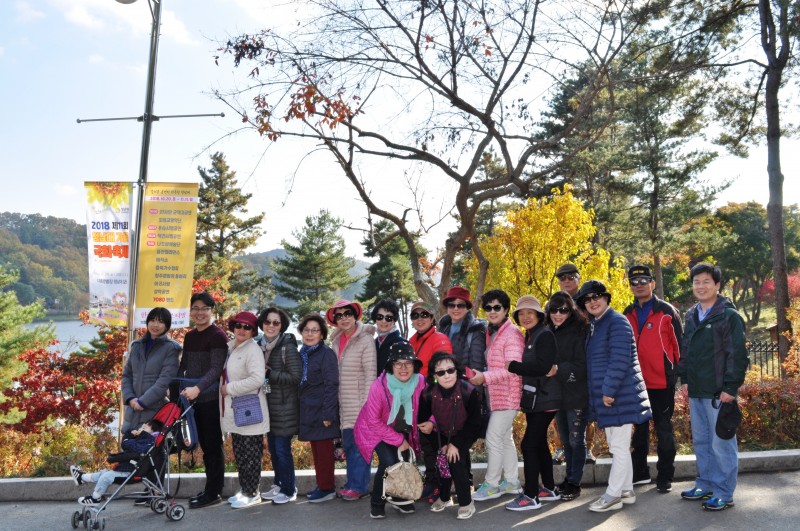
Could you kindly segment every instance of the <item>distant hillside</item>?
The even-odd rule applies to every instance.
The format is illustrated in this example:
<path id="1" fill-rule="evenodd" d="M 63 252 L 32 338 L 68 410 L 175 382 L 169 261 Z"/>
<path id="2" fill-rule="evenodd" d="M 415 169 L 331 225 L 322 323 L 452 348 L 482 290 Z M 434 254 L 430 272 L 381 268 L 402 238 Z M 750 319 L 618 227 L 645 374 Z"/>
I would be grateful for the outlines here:
<path id="1" fill-rule="evenodd" d="M 277 258 L 286 258 L 286 251 L 280 248 L 271 250 L 266 252 L 247 254 L 238 259 L 248 268 L 259 272 L 259 274 L 273 277 L 274 273 L 270 266 L 270 261 Z M 348 271 L 351 275 L 360 279 L 339 295 L 342 298 L 353 300 L 357 299 L 359 294 L 363 291 L 363 287 L 370 263 L 365 261 L 356 259 L 354 267 Z M 295 302 L 279 296 L 275 301 L 278 306 L 283 306 L 290 307 L 295 305 Z"/>

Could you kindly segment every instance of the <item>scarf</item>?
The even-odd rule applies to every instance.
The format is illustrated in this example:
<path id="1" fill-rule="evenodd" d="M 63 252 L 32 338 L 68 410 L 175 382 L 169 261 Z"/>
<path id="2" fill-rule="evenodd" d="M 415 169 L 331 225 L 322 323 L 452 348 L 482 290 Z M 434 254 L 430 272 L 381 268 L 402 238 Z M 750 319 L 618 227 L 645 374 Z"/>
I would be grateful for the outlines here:
<path id="1" fill-rule="evenodd" d="M 392 374 L 386 374 L 387 382 L 389 391 L 393 399 L 389 416 L 387 421 L 387 425 L 391 425 L 394 421 L 402 404 L 404 411 L 404 417 L 405 423 L 409 426 L 413 426 L 413 409 L 412 398 L 418 383 L 418 377 L 416 373 L 406 382 L 402 383 Z"/>
<path id="2" fill-rule="evenodd" d="M 505 323 L 508 319 L 507 315 L 498 325 L 496 325 L 489 323 L 487 329 L 490 335 L 494 335 Z"/>
<path id="3" fill-rule="evenodd" d="M 320 342 L 312 346 L 308 346 L 304 344 L 301 348 L 299 353 L 302 361 L 303 367 L 301 379 L 299 384 L 301 385 L 307 381 L 308 363 L 309 355 L 317 351 L 324 343 Z"/>
<path id="4" fill-rule="evenodd" d="M 265 355 L 265 362 L 268 362 L 270 355 L 272 351 L 278 343 L 282 336 L 282 334 L 278 334 L 273 340 L 269 340 L 266 336 L 262 336 L 260 344 Z"/>
<path id="5" fill-rule="evenodd" d="M 391 329 L 386 332 L 379 332 L 377 338 L 376 338 L 378 342 L 379 346 L 385 340 L 387 336 L 398 329 L 396 325 L 393 325 Z"/>

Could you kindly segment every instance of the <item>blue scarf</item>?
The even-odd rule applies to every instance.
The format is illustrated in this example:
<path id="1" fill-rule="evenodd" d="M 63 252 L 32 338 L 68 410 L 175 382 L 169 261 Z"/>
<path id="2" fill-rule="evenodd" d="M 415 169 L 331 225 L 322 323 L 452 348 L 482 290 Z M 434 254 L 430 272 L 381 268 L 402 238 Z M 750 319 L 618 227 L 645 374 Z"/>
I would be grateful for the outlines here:
<path id="1" fill-rule="evenodd" d="M 310 354 L 316 351 L 324 344 L 320 342 L 315 345 L 311 346 L 310 347 L 304 344 L 301 348 L 299 353 L 302 360 L 303 367 L 301 379 L 299 384 L 301 385 L 307 381 L 308 363 L 308 359 Z"/>
<path id="2" fill-rule="evenodd" d="M 415 372 L 407 382 L 403 383 L 391 374 L 386 375 L 389 390 L 393 399 L 387 423 L 387 425 L 391 425 L 394 421 L 399 411 L 401 404 L 404 409 L 404 420 L 408 426 L 413 426 L 413 407 L 412 398 L 418 383 L 418 376 Z"/>

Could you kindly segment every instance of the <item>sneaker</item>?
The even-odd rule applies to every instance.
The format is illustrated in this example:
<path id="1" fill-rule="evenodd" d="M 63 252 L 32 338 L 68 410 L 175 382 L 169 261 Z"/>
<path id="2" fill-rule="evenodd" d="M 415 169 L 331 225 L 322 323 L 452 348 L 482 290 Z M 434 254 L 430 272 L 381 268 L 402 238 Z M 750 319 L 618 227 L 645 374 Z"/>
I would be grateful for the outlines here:
<path id="1" fill-rule="evenodd" d="M 382 519 L 386 517 L 385 510 L 385 506 L 380 506 L 372 505 L 370 511 L 370 517 L 374 519 Z"/>
<path id="2" fill-rule="evenodd" d="M 83 472 L 77 467 L 71 464 L 70 469 L 70 473 L 74 482 L 77 487 L 83 484 L 82 476 Z"/>
<path id="3" fill-rule="evenodd" d="M 238 500 L 230 504 L 233 509 L 238 509 L 250 507 L 258 504 L 262 503 L 262 499 L 260 493 L 256 492 L 253 496 L 248 496 L 244 495 Z"/>
<path id="4" fill-rule="evenodd" d="M 596 501 L 590 504 L 589 510 L 595 512 L 605 512 L 609 511 L 622 509 L 623 505 L 621 498 L 617 497 L 608 499 L 605 495 L 599 497 Z"/>
<path id="5" fill-rule="evenodd" d="M 468 505 L 459 507 L 457 515 L 457 519 L 461 519 L 462 520 L 471 518 L 475 514 L 476 510 L 475 506 L 473 502 Z"/>
<path id="6" fill-rule="evenodd" d="M 102 497 L 96 498 L 90 495 L 91 496 L 84 496 L 79 498 L 78 501 L 79 504 L 87 506 L 93 506 L 98 505 L 102 503 Z"/>
<path id="7" fill-rule="evenodd" d="M 594 464 L 596 463 L 596 459 L 591 450 L 587 448 L 586 452 L 586 456 L 585 463 L 590 464 Z"/>
<path id="8" fill-rule="evenodd" d="M 634 504 L 636 501 L 636 496 L 634 490 L 629 490 L 627 491 L 622 491 L 621 496 L 621 500 L 623 504 Z"/>
<path id="9" fill-rule="evenodd" d="M 443 511 L 447 508 L 453 506 L 453 502 L 452 499 L 444 500 L 438 499 L 433 502 L 430 508 L 431 512 L 439 512 Z"/>
<path id="10" fill-rule="evenodd" d="M 390 503 L 391 506 L 402 514 L 411 514 L 415 513 L 415 507 L 413 502 L 411 503 L 402 504 L 398 505 L 393 503 Z"/>
<path id="11" fill-rule="evenodd" d="M 651 483 L 651 478 L 648 471 L 648 474 L 634 474 L 633 479 L 633 486 L 640 485 L 645 485 Z"/>
<path id="12" fill-rule="evenodd" d="M 297 496 L 297 489 L 295 489 L 293 495 L 289 496 L 283 493 L 284 492 L 279 492 L 272 500 L 272 504 L 284 504 L 296 500 Z M 262 497 L 263 500 L 263 494 Z"/>
<path id="13" fill-rule="evenodd" d="M 557 448 L 554 452 L 552 457 L 552 461 L 554 465 L 559 465 L 565 463 L 565 452 L 563 448 Z"/>
<path id="14" fill-rule="evenodd" d="M 502 480 L 498 488 L 501 494 L 518 494 L 522 493 L 522 487 L 519 481 L 514 482 L 512 481 Z"/>
<path id="15" fill-rule="evenodd" d="M 561 499 L 561 495 L 549 489 L 540 484 L 537 498 L 541 501 L 556 501 Z"/>
<path id="16" fill-rule="evenodd" d="M 660 493 L 667 493 L 672 491 L 672 485 L 671 481 L 663 481 L 659 480 L 658 482 L 657 480 L 657 491 Z"/>
<path id="17" fill-rule="evenodd" d="M 352 489 L 341 489 L 338 493 L 338 497 L 339 497 L 346 501 L 356 501 L 361 499 L 369 495 L 369 493 L 363 493 L 356 491 Z"/>
<path id="18" fill-rule="evenodd" d="M 713 496 L 713 492 L 704 490 L 698 487 L 694 487 L 685 491 L 681 492 L 681 498 L 688 500 L 705 500 L 709 499 Z"/>
<path id="19" fill-rule="evenodd" d="M 497 486 L 492 486 L 485 482 L 480 485 L 477 491 L 476 490 L 472 496 L 473 501 L 482 501 L 499 498 L 503 494 Z"/>
<path id="20" fill-rule="evenodd" d="M 307 498 L 310 503 L 320 503 L 332 500 L 336 498 L 336 490 L 322 490 L 318 488 L 308 494 Z"/>
<path id="21" fill-rule="evenodd" d="M 581 495 L 581 487 L 567 482 L 558 493 L 561 497 L 561 500 L 568 501 L 573 500 Z"/>
<path id="22" fill-rule="evenodd" d="M 512 511 L 521 511 L 536 510 L 542 507 L 541 503 L 535 498 L 531 498 L 521 493 L 517 498 L 505 505 L 505 508 Z"/>
<path id="23" fill-rule="evenodd" d="M 726 501 L 721 499 L 722 498 L 714 497 L 702 503 L 702 508 L 706 510 L 715 511 L 721 511 L 729 507 L 734 507 L 735 505 L 733 500 Z"/>
<path id="24" fill-rule="evenodd" d="M 150 505 L 153 499 L 153 497 L 148 495 L 143 495 L 134 499 L 134 505 L 137 506 L 145 506 Z"/>
<path id="25" fill-rule="evenodd" d="M 228 498 L 227 501 L 230 505 L 242 499 L 244 496 L 241 491 L 240 491 L 235 494 L 235 495 Z"/>
<path id="26" fill-rule="evenodd" d="M 305 496 L 310 498 L 310 497 L 318 495 L 319 491 L 320 493 L 320 489 L 317 485 L 313 490 L 309 491 Z"/>
<path id="27" fill-rule="evenodd" d="M 264 500 L 273 500 L 281 491 L 281 487 L 273 484 L 268 491 L 261 494 L 261 498 Z"/>

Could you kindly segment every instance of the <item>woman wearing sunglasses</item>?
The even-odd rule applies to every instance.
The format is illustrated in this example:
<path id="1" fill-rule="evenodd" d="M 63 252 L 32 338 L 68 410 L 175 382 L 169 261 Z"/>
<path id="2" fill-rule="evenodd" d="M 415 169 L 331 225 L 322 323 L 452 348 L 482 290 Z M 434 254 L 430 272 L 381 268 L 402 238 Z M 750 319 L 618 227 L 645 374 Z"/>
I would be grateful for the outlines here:
<path id="1" fill-rule="evenodd" d="M 407 340 L 403 338 L 397 326 L 397 322 L 399 313 L 399 307 L 393 300 L 387 299 L 380 299 L 374 306 L 371 313 L 371 318 L 374 323 L 377 330 L 377 335 L 375 339 L 375 344 L 377 352 L 377 376 L 380 376 L 383 371 L 389 356 L 389 350 L 391 345 L 399 341 L 406 342 Z"/>
<path id="2" fill-rule="evenodd" d="M 484 370 L 486 363 L 485 357 L 486 343 L 486 320 L 473 317 L 471 310 L 473 306 L 469 292 L 466 288 L 459 286 L 453 286 L 448 291 L 445 297 L 442 301 L 442 305 L 446 311 L 446 315 L 440 319 L 437 329 L 442 333 L 448 336 L 452 345 L 453 353 L 463 367 L 468 367 L 475 370 Z"/>
<path id="3" fill-rule="evenodd" d="M 369 495 L 370 468 L 369 463 L 363 459 L 355 443 L 353 429 L 356 418 L 367 398 L 370 386 L 376 377 L 376 349 L 373 337 L 376 327 L 360 322 L 363 311 L 359 302 L 340 300 L 326 311 L 326 319 L 329 325 L 334 327 L 330 340 L 330 345 L 338 359 L 339 381 L 339 398 L 342 444 L 346 456 L 347 480 L 338 495 L 346 501 L 354 501 Z"/>
<path id="4" fill-rule="evenodd" d="M 560 290 L 552 295 L 546 307 L 545 323 L 553 330 L 558 348 L 558 355 L 551 376 L 555 376 L 561 383 L 562 395 L 562 407 L 556 414 L 556 423 L 561 441 L 565 442 L 564 446 L 566 470 L 565 480 L 556 489 L 562 500 L 573 500 L 582 494 L 580 485 L 586 460 L 586 433 L 588 413 L 588 396 L 585 343 L 588 322 L 584 313 L 578 310 L 570 294 Z"/>
<path id="5" fill-rule="evenodd" d="M 487 428 L 485 440 L 488 455 L 485 481 L 473 495 L 473 500 L 480 501 L 494 499 L 506 494 L 519 494 L 521 490 L 518 468 L 517 452 L 512 433 L 513 423 L 520 404 L 522 389 L 521 377 L 507 371 L 507 362 L 521 360 L 525 344 L 522 333 L 508 318 L 510 306 L 510 298 L 504 291 L 496 289 L 486 292 L 483 296 L 483 309 L 486 313 L 489 324 L 487 346 L 487 368 L 485 372 L 477 371 L 469 381 L 474 385 L 483 385 L 488 393 L 491 412 Z"/>
<path id="6" fill-rule="evenodd" d="M 261 475 L 263 452 L 263 438 L 270 428 L 266 399 L 262 389 L 264 381 L 265 367 L 264 354 L 253 338 L 258 334 L 257 316 L 251 312 L 244 311 L 237 314 L 229 321 L 229 331 L 233 333 L 234 339 L 228 343 L 228 356 L 223 369 L 220 389 L 221 407 L 221 424 L 223 432 L 231 434 L 233 451 L 237 466 L 240 491 L 231 501 L 231 507 L 235 509 L 248 507 L 262 502 L 259 490 Z M 250 423 L 235 413 L 233 406 L 233 398 L 257 394 L 259 411 L 253 406 L 248 417 L 257 418 L 260 411 L 262 421 Z"/>
<path id="7" fill-rule="evenodd" d="M 455 356 L 444 352 L 435 352 L 429 363 L 428 385 L 420 400 L 419 415 L 421 438 L 429 441 L 430 446 L 437 449 L 437 468 L 440 472 L 440 489 L 437 497 L 431 505 L 431 511 L 440 512 L 453 505 L 451 498 L 451 485 L 455 485 L 459 508 L 457 514 L 457 519 L 468 519 L 476 512 L 470 491 L 471 483 L 469 475 L 469 450 L 477 439 L 481 428 L 481 398 L 475 388 L 463 379 L 463 369 Z M 445 473 L 441 475 L 442 467 L 446 467 Z M 433 423 L 431 417 L 436 421 L 436 431 Z"/>
<path id="8" fill-rule="evenodd" d="M 423 301 L 417 301 L 412 306 L 410 313 L 412 327 L 417 331 L 411 336 L 408 341 L 414 349 L 417 357 L 422 363 L 421 374 L 426 377 L 428 376 L 428 364 L 434 352 L 440 351 L 452 353 L 452 347 L 449 338 L 444 334 L 437 331 L 434 311 L 432 306 Z"/>

